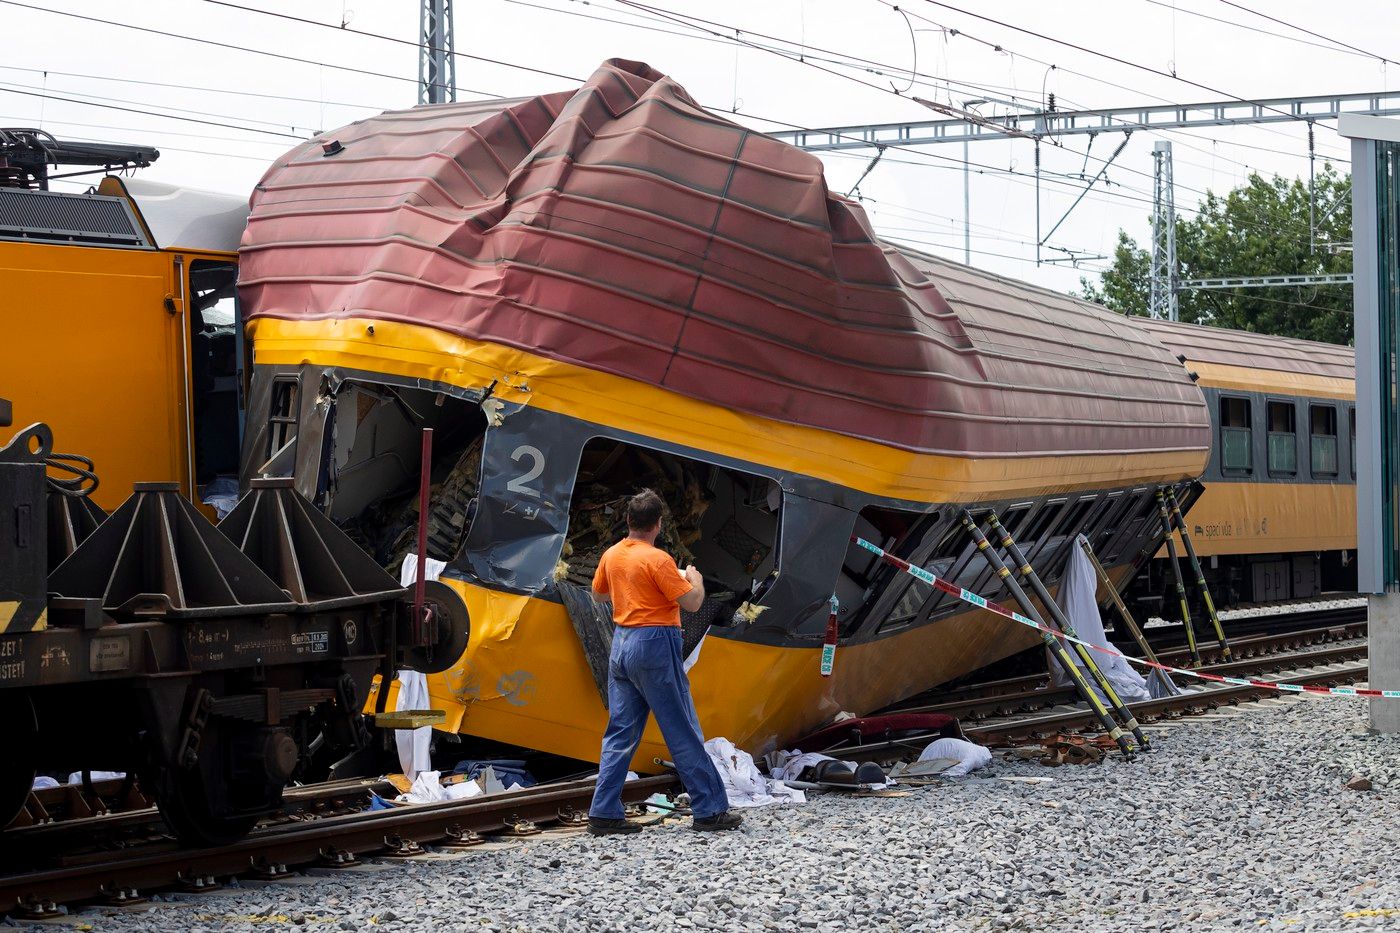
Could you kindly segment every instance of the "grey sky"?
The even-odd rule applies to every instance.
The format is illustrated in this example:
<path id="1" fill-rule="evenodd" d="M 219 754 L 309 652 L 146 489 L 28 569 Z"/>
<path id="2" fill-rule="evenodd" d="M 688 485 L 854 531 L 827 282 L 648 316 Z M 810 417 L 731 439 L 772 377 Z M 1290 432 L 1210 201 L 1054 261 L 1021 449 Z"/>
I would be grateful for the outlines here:
<path id="1" fill-rule="evenodd" d="M 815 60 L 807 65 L 723 41 L 613 0 L 457 0 L 457 51 L 582 78 L 609 56 L 640 59 L 681 81 L 700 102 L 765 130 L 761 116 L 809 126 L 931 118 L 936 115 L 889 90 L 908 87 L 907 77 L 844 70 L 873 88 L 824 73 L 821 48 L 909 70 L 928 76 L 908 93 L 952 103 L 988 95 L 968 87 L 931 86 L 949 79 L 1037 105 L 1052 91 L 1062 109 L 1211 100 L 1218 96 L 1275 97 L 1400 88 L 1400 67 L 1341 49 L 1216 0 L 1061 2 L 949 0 L 949 5 L 1157 68 L 1226 92 L 1221 95 L 1117 64 L 920 0 L 900 2 L 909 19 L 882 0 L 640 0 L 644 5 L 741 29 L 744 40 L 766 42 L 756 32 L 809 45 Z M 332 25 L 306 25 L 202 0 L 149 0 L 139 3 L 82 0 L 0 2 L 0 125 L 39 125 L 59 136 L 150 143 L 162 149 L 162 159 L 144 177 L 242 194 L 251 188 L 270 159 L 305 135 L 416 100 L 418 7 L 409 0 L 306 0 L 278 5 L 259 0 L 231 0 Z M 1110 189 L 1090 193 L 1055 235 L 1052 243 L 1091 254 L 1111 252 L 1119 227 L 1146 238 L 1154 139 L 1175 140 L 1178 207 L 1192 208 L 1205 189 L 1226 190 L 1254 170 L 1307 176 L 1305 128 L 1292 124 L 1159 135 L 1138 132 L 1109 171 Z M 891 150 L 859 187 L 879 230 L 962 259 L 962 146 L 946 144 L 913 152 Z M 1034 264 L 1035 190 L 1029 178 L 990 173 L 972 176 L 973 264 L 1058 289 L 1073 288 L 1081 271 Z M 1257 0 L 1243 5 L 1391 59 L 1400 60 L 1400 6 L 1348 0 L 1324 5 L 1293 0 Z M 570 81 L 461 57 L 457 77 L 463 100 L 476 91 L 513 96 L 567 88 Z M 1095 173 L 1122 138 L 1116 134 L 1096 139 L 1086 161 L 1086 136 L 1041 148 L 1045 173 Z M 1030 173 L 1035 159 L 1030 141 L 973 143 L 971 161 Z M 1046 182 L 1041 189 L 1042 228 L 1048 230 L 1077 195 L 1076 183 Z M 825 156 L 831 188 L 846 192 L 868 164 L 865 154 Z M 86 21 L 55 10 L 310 60 L 303 63 Z M 1346 153 L 1331 123 L 1317 129 L 1319 161 Z M 148 109 L 237 128 L 129 113 Z M 403 40 L 394 42 L 339 30 L 342 21 L 350 28 Z M 1242 23 L 1254 32 L 1195 14 Z"/>

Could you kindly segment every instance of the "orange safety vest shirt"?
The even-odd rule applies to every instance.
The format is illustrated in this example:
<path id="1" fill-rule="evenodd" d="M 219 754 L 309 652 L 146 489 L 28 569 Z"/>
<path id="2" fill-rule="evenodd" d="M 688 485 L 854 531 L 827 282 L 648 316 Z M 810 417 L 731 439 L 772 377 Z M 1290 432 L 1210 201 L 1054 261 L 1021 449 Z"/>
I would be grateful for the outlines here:
<path id="1" fill-rule="evenodd" d="M 668 554 L 637 539 L 627 538 L 609 548 L 600 561 L 592 583 L 594 592 L 612 598 L 614 623 L 621 626 L 680 626 L 680 612 L 677 600 L 691 590 L 692 586 Z"/>

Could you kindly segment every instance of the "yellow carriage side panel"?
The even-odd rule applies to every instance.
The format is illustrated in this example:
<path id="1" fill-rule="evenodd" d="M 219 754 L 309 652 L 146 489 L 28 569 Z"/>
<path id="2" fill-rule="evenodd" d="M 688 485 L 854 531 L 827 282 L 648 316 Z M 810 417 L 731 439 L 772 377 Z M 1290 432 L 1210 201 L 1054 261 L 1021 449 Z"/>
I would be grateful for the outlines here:
<path id="1" fill-rule="evenodd" d="M 1200 556 L 1324 551 L 1356 548 L 1356 497 L 1353 483 L 1277 483 L 1217 482 L 1211 483 L 1187 517 Z"/>
<path id="2" fill-rule="evenodd" d="M 16 424 L 44 421 L 52 426 L 57 450 L 91 456 L 102 483 L 93 498 L 110 512 L 130 495 L 133 482 L 186 480 L 184 356 L 182 350 L 183 315 L 166 309 L 165 296 L 177 294 L 171 254 L 154 251 L 0 242 L 0 346 L 4 347 L 5 366 L 0 375 L 0 395 L 12 399 Z"/>
<path id="3" fill-rule="evenodd" d="M 823 724 L 841 710 L 880 708 L 927 684 L 940 682 L 1034 645 L 1038 634 L 985 611 L 971 611 L 875 641 L 839 648 L 833 678 L 820 677 L 820 644 L 798 648 L 707 637 L 690 675 L 693 696 L 704 735 L 728 737 L 742 748 L 757 752 Z M 578 639 L 562 605 L 545 600 L 497 592 L 446 577 L 442 580 L 465 599 L 474 626 L 465 656 L 446 673 L 428 677 L 431 707 L 447 711 L 446 729 L 593 762 L 608 718 Z M 632 769 L 655 773 L 654 757 L 670 757 L 653 718 L 648 724 Z M 395 694 L 392 686 L 387 708 L 393 708 Z"/>
<path id="4" fill-rule="evenodd" d="M 1045 456 L 968 457 L 917 453 L 810 427 L 767 419 L 697 400 L 649 384 L 531 354 L 499 344 L 474 341 L 420 325 L 362 319 L 290 321 L 262 317 L 247 324 L 256 364 L 337 366 L 477 388 L 496 382 L 495 396 L 661 440 L 795 472 L 879 495 L 922 501 L 966 501 L 1106 488 L 1195 477 L 1203 470 L 1209 452 L 1203 448 L 1145 452 L 1128 455 L 1081 454 Z"/>

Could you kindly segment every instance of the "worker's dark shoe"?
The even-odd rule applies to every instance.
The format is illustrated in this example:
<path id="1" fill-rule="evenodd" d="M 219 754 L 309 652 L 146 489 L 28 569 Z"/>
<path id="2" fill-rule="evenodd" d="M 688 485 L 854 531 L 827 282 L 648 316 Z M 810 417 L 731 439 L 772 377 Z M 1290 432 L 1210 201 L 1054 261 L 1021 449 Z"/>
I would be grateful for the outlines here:
<path id="1" fill-rule="evenodd" d="M 728 810 L 710 817 L 693 819 L 693 829 L 700 831 L 715 831 L 736 829 L 742 824 L 742 815 Z"/>
<path id="2" fill-rule="evenodd" d="M 596 835 L 628 834 L 641 832 L 643 827 L 638 824 L 632 823 L 624 819 L 615 819 L 599 818 L 589 816 L 587 831 L 591 834 Z"/>

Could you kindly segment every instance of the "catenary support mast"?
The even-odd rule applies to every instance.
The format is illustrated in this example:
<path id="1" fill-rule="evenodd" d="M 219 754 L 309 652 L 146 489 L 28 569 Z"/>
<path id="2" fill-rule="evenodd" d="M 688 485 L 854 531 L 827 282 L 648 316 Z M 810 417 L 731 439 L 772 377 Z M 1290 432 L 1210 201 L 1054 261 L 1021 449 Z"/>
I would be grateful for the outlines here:
<path id="1" fill-rule="evenodd" d="M 437 104 L 456 100 L 456 89 L 453 21 L 453 0 L 421 0 L 421 19 L 420 40 L 422 47 L 420 55 L 419 104 Z"/>

